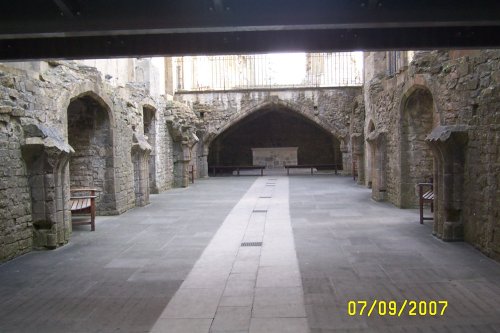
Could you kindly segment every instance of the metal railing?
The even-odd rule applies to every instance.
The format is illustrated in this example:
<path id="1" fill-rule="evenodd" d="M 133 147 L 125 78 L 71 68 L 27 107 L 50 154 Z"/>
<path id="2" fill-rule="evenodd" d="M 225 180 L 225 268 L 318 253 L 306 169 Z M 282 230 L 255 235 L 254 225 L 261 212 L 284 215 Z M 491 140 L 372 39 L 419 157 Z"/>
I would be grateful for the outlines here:
<path id="1" fill-rule="evenodd" d="M 177 91 L 237 90 L 271 88 L 312 87 L 328 87 L 359 86 L 363 84 L 362 57 L 361 52 L 345 52 L 343 53 L 317 53 L 246 55 L 189 57 L 175 58 Z"/>

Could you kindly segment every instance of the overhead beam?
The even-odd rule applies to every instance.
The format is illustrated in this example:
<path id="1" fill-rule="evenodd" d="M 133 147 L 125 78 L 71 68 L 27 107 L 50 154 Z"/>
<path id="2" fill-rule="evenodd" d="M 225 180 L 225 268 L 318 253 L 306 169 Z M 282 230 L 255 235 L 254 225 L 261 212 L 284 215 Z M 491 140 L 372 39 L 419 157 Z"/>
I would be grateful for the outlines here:
<path id="1" fill-rule="evenodd" d="M 189 0 L 178 1 L 150 0 L 138 4 L 137 0 L 53 0 L 52 6 L 42 1 L 17 0 L 0 2 L 0 60 L 52 58 L 123 57 L 132 56 L 266 52 L 277 51 L 325 51 L 348 50 L 459 48 L 500 47 L 500 0 L 421 0 L 417 1 L 383 0 Z"/>
<path id="2" fill-rule="evenodd" d="M 55 58 L 95 58 L 118 57 L 194 55 L 201 54 L 236 54 L 303 51 L 317 52 L 359 50 L 414 49 L 473 48 L 492 48 L 500 45 L 500 27 L 491 27 L 465 28 L 457 27 L 455 28 L 415 28 L 393 29 L 361 29 L 274 31 L 224 33 L 148 35 L 109 36 L 56 38 L 0 41 L 0 60 Z"/>
<path id="3" fill-rule="evenodd" d="M 65 1 L 66 0 L 53 0 L 56 5 L 60 10 L 60 15 L 72 18 L 75 16 L 72 10 Z"/>

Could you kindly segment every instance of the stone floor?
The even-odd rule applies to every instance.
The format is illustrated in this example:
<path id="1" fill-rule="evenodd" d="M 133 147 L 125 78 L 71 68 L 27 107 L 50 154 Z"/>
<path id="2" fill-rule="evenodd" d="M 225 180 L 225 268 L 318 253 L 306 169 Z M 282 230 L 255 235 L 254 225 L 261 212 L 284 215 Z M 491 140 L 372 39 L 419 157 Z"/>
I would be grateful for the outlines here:
<path id="1" fill-rule="evenodd" d="M 354 184 L 350 178 L 331 175 L 296 175 L 288 177 L 269 175 L 263 177 L 223 177 L 198 181 L 188 189 L 177 189 L 153 196 L 151 205 L 132 210 L 120 216 L 98 218 L 96 232 L 90 232 L 87 226 L 77 227 L 70 244 L 54 251 L 34 252 L 0 266 L 0 332 L 365 332 L 500 332 L 500 266 L 465 243 L 444 243 L 431 236 L 431 222 L 419 226 L 416 210 L 399 210 L 388 204 L 369 200 L 369 190 Z M 447 300 L 449 305 L 443 316 L 410 316 L 348 315 L 347 304 L 350 300 L 396 301 L 399 308 L 404 300 Z"/>

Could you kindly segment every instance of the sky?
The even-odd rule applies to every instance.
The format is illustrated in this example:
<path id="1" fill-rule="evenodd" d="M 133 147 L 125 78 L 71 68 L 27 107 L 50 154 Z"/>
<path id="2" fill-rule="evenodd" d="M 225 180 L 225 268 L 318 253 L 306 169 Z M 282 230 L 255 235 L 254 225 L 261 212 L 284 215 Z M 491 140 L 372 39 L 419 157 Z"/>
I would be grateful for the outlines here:
<path id="1" fill-rule="evenodd" d="M 306 53 L 274 53 L 267 55 L 269 61 L 269 65 L 272 69 L 272 80 L 274 84 L 300 84 L 306 75 Z"/>

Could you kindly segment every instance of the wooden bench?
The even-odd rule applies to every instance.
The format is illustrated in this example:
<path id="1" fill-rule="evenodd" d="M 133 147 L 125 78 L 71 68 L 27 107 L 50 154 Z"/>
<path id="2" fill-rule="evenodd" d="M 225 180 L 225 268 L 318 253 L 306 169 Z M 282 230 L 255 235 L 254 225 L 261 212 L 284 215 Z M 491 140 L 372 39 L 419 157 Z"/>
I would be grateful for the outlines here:
<path id="1" fill-rule="evenodd" d="M 417 185 L 419 189 L 418 191 L 419 193 L 419 198 L 420 220 L 420 224 L 423 224 L 424 219 L 425 220 L 433 220 L 433 217 L 424 217 L 423 211 L 425 203 L 426 204 L 430 204 L 431 212 L 435 211 L 434 210 L 434 198 L 433 183 L 418 183 Z"/>
<path id="2" fill-rule="evenodd" d="M 237 172 L 237 176 L 240 176 L 240 171 L 243 170 L 260 170 L 260 175 L 263 176 L 263 171 L 266 167 L 267 166 L 255 165 L 251 165 L 253 166 L 247 165 L 241 165 L 237 166 L 210 166 L 213 172 L 213 176 L 217 176 L 217 170 L 224 170 L 232 172 L 236 171 Z"/>
<path id="3" fill-rule="evenodd" d="M 312 176 L 313 174 L 314 169 L 319 169 L 317 168 L 324 169 L 333 169 L 337 175 L 338 170 L 338 165 L 336 164 L 304 164 L 302 165 L 285 165 L 285 169 L 287 170 L 287 175 L 289 175 L 290 169 L 298 169 L 303 168 L 301 169 L 306 169 L 310 168 L 310 172 Z"/>
<path id="4" fill-rule="evenodd" d="M 95 196 L 96 188 L 74 188 L 69 190 L 71 194 L 70 199 L 70 209 L 73 216 L 87 216 L 90 218 L 87 220 L 76 220 L 72 218 L 72 225 L 84 225 L 91 224 L 91 231 L 95 231 L 95 219 L 96 211 L 95 202 L 96 194 Z M 83 193 L 77 195 L 74 193 Z"/>

